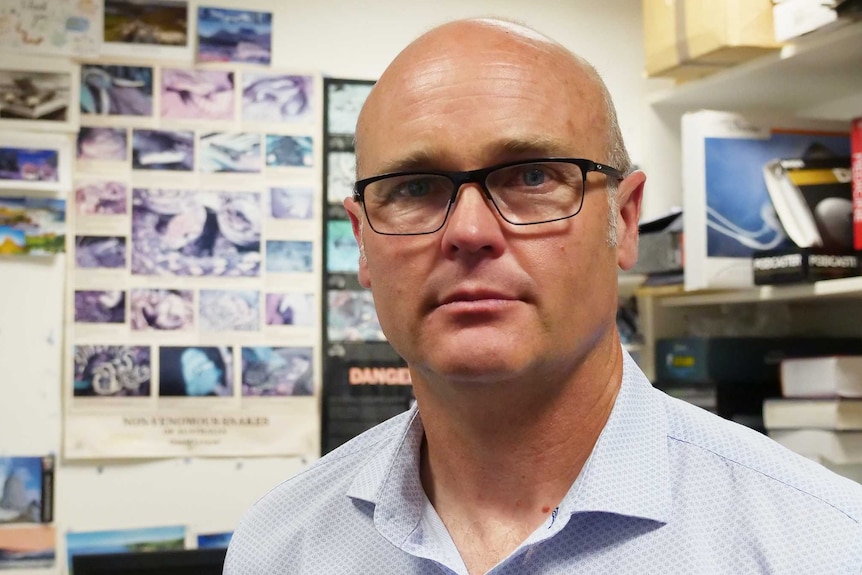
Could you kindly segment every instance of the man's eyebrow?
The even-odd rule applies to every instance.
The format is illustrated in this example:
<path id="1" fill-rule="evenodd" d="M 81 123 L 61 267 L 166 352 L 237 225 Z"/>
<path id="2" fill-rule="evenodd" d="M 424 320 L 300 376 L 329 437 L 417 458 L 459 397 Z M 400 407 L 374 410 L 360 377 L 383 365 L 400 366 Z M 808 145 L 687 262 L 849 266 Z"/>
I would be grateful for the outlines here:
<path id="1" fill-rule="evenodd" d="M 491 144 L 488 151 L 503 156 L 508 156 L 504 159 L 517 159 L 512 156 L 522 157 L 558 157 L 570 154 L 569 146 L 564 145 L 563 143 L 555 139 L 543 136 L 537 136 L 523 139 L 509 139 L 504 141 Z"/>
<path id="2" fill-rule="evenodd" d="M 375 172 L 381 174 L 409 171 L 428 169 L 439 169 L 440 159 L 440 154 L 435 153 L 431 150 L 425 149 L 411 151 L 405 155 L 399 157 L 381 164 Z"/>
<path id="3" fill-rule="evenodd" d="M 555 139 L 543 136 L 537 136 L 528 138 L 504 139 L 490 143 L 484 147 L 483 156 L 489 158 L 492 164 L 531 158 L 556 157 L 570 155 L 570 147 Z M 375 171 L 374 175 L 409 171 L 445 169 L 446 157 L 445 153 L 432 148 L 415 150 L 394 159 L 381 163 Z M 486 166 L 473 166 L 474 169 Z"/>

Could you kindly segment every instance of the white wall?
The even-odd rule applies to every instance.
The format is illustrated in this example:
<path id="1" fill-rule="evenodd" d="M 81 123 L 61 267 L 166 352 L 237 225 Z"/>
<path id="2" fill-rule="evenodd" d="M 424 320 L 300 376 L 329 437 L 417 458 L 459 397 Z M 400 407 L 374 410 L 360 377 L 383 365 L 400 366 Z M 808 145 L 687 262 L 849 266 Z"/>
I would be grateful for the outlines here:
<path id="1" fill-rule="evenodd" d="M 635 162 L 643 163 L 645 145 L 642 122 L 645 110 L 640 0 L 606 0 L 599 2 L 583 0 L 437 0 L 433 2 L 394 0 L 282 0 L 269 2 L 232 0 L 205 4 L 274 11 L 274 68 L 319 70 L 328 76 L 375 79 L 399 50 L 415 36 L 438 23 L 455 18 L 474 16 L 500 16 L 518 20 L 545 32 L 592 62 L 603 76 L 616 102 L 624 135 Z M 164 460 L 138 463 L 111 462 L 60 464 L 56 477 L 56 523 L 58 530 L 59 567 L 38 573 L 62 573 L 65 568 L 64 533 L 68 530 L 92 530 L 184 524 L 195 530 L 220 531 L 233 529 L 243 510 L 274 485 L 299 470 L 305 463 L 289 458 L 231 459 Z M 0 455 L 59 452 L 61 431 L 61 369 L 64 257 L 60 257 L 50 264 L 0 258 Z M 646 213 L 659 213 L 667 201 L 647 196 Z"/>

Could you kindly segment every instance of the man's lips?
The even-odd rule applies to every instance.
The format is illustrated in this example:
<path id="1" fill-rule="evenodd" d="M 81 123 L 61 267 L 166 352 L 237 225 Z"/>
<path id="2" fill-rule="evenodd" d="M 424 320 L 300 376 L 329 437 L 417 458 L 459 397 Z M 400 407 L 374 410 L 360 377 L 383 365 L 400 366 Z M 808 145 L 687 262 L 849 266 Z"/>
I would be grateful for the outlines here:
<path id="1" fill-rule="evenodd" d="M 444 296 L 438 303 L 438 307 L 460 304 L 467 306 L 471 304 L 479 306 L 483 304 L 488 305 L 497 302 L 503 303 L 506 302 L 518 301 L 517 297 L 502 292 L 490 290 L 471 290 L 467 291 L 458 291 Z"/>

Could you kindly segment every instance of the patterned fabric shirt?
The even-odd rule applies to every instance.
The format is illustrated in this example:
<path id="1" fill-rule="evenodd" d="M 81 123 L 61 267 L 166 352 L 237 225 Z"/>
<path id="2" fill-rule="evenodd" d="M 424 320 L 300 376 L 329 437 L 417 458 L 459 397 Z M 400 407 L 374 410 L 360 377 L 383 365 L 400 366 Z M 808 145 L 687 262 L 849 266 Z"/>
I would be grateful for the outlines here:
<path id="1" fill-rule="evenodd" d="M 611 414 L 590 457 L 558 508 L 515 550 L 489 572 L 496 575 L 577 573 L 602 574 L 862 574 L 862 487 L 782 447 L 762 435 L 656 391 L 626 353 L 622 385 Z M 246 514 L 232 537 L 225 565 L 225 575 L 304 574 L 467 574 L 466 567 L 443 524 L 424 494 L 419 475 L 419 456 L 423 433 L 419 411 L 415 408 L 375 427 L 332 452 L 267 494 Z"/>

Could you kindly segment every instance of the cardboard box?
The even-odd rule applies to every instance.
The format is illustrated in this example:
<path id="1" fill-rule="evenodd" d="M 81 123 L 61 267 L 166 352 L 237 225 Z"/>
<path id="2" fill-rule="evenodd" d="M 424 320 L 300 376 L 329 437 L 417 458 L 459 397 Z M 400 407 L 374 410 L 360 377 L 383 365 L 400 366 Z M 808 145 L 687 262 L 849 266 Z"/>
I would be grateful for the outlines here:
<path id="1" fill-rule="evenodd" d="M 771 0 L 643 0 L 643 9 L 646 70 L 648 76 L 667 76 L 682 80 L 690 80 L 765 54 L 780 47 L 774 38 L 772 6 Z"/>
<path id="2" fill-rule="evenodd" d="M 775 35 L 776 41 L 787 41 L 837 21 L 838 15 L 834 8 L 821 0 L 784 0 L 774 5 L 773 16 Z"/>

